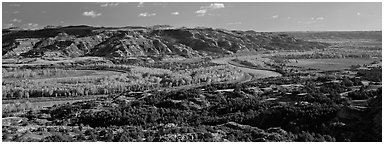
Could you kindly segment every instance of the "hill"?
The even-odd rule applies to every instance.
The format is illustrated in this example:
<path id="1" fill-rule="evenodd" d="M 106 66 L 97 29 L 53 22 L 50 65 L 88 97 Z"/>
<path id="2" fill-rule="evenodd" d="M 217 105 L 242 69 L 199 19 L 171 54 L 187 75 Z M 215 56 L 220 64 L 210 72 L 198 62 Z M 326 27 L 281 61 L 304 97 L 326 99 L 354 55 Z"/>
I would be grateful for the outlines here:
<path id="1" fill-rule="evenodd" d="M 83 25 L 78 26 L 58 27 L 48 27 L 38 30 L 3 29 L 3 58 L 28 57 L 69 57 L 90 56 L 113 57 L 150 56 L 155 56 L 174 55 L 186 57 L 193 57 L 223 55 L 233 54 L 239 52 L 250 52 L 266 50 L 305 50 L 326 48 L 328 44 L 316 42 L 310 42 L 283 34 L 248 31 L 232 31 L 220 29 L 204 28 L 189 28 L 151 27 L 136 27 L 132 26 L 126 27 L 94 27 Z"/>

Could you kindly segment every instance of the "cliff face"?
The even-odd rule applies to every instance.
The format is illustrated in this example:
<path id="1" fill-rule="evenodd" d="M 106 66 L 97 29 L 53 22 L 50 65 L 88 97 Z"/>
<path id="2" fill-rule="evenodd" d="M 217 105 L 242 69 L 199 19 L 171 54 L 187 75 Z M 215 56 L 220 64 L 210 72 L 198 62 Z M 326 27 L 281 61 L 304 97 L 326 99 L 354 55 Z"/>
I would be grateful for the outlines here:
<path id="1" fill-rule="evenodd" d="M 322 43 L 310 42 L 305 41 L 281 34 L 273 33 L 259 33 L 252 31 L 231 31 L 219 29 L 204 28 L 188 29 L 181 28 L 179 29 L 165 29 L 143 28 L 128 27 L 118 28 L 111 28 L 80 26 L 70 26 L 72 27 L 53 28 L 33 31 L 31 30 L 3 31 L 3 58 L 21 57 L 67 57 L 90 56 L 115 57 L 143 56 L 164 55 L 177 55 L 185 57 L 196 57 L 208 55 L 214 55 L 231 54 L 242 51 L 243 52 L 265 50 L 304 50 L 324 48 L 328 45 Z"/>

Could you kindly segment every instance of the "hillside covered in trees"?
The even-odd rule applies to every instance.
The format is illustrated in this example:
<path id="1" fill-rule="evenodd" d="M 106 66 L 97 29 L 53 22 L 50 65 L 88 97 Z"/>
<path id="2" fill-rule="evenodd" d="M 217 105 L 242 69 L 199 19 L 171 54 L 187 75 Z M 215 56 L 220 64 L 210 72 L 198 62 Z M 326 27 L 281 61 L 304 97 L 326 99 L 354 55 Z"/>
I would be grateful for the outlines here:
<path id="1" fill-rule="evenodd" d="M 170 141 L 264 141 L 315 141 L 319 142 L 350 141 L 381 141 L 381 121 L 376 120 L 381 114 L 381 88 L 369 93 L 357 91 L 356 95 L 366 95 L 369 100 L 365 108 L 359 108 L 350 103 L 350 99 L 341 97 L 338 93 L 343 92 L 350 85 L 346 83 L 336 84 L 325 84 L 316 89 L 316 83 L 321 82 L 324 78 L 313 80 L 277 78 L 268 78 L 258 82 L 243 84 L 214 84 L 187 90 L 164 92 L 128 93 L 99 98 L 94 100 L 54 106 L 46 110 L 38 111 L 31 111 L 22 115 L 23 118 L 18 120 L 8 118 L 9 124 L 3 122 L 3 127 L 9 127 L 5 132 L 3 128 L 3 140 L 28 141 L 141 141 L 149 142 Z M 302 82 L 306 84 L 300 89 L 280 89 L 276 92 L 270 91 L 261 92 L 254 88 L 266 89 L 269 85 L 287 85 L 294 82 Z M 16 125 L 30 125 L 29 132 L 22 134 L 16 133 L 12 129 Z"/>

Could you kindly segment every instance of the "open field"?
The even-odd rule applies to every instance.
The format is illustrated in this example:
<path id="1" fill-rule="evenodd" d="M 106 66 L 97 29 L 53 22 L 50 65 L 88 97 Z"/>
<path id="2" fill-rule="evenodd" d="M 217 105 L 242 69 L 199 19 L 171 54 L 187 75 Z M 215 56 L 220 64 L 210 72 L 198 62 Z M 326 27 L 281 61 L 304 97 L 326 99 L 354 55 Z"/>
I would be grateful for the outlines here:
<path id="1" fill-rule="evenodd" d="M 60 69 L 44 70 L 24 70 L 8 71 L 5 69 L 3 69 L 3 80 L 5 81 L 26 79 L 33 80 L 49 80 L 62 79 L 86 77 L 102 77 L 114 75 L 123 74 L 120 72 L 113 71 L 99 70 L 64 70 Z"/>
<path id="2" fill-rule="evenodd" d="M 287 66 L 295 66 L 302 67 L 308 69 L 316 69 L 322 71 L 340 70 L 350 68 L 351 65 L 358 65 L 369 64 L 376 60 L 372 59 L 298 59 L 296 60 L 290 60 L 290 63 L 287 64 Z"/>
<path id="3" fill-rule="evenodd" d="M 36 111 L 40 110 L 45 109 L 54 105 L 58 105 L 62 104 L 78 102 L 88 100 L 96 99 L 99 97 L 104 97 L 107 95 L 92 95 L 94 96 L 78 97 L 74 97 L 54 98 L 50 98 L 46 97 L 42 98 L 43 97 L 37 98 L 33 98 L 17 100 L 3 100 L 2 103 L 2 111 L 3 115 L 6 114 L 10 114 L 28 111 Z"/>
<path id="4" fill-rule="evenodd" d="M 87 63 L 94 62 L 105 62 L 105 58 L 99 57 L 78 57 L 74 58 L 25 58 L 21 59 L 15 58 L 3 59 L 3 67 L 13 67 L 28 66 L 45 65 L 64 64 L 74 63 L 81 62 L 89 62 Z"/>
<path id="5" fill-rule="evenodd" d="M 379 31 L 321 31 L 317 32 L 288 32 L 286 33 L 295 37 L 307 40 L 323 40 L 325 39 L 333 41 L 344 41 L 360 39 L 362 40 L 381 41 L 382 36 L 381 33 L 383 32 Z"/>

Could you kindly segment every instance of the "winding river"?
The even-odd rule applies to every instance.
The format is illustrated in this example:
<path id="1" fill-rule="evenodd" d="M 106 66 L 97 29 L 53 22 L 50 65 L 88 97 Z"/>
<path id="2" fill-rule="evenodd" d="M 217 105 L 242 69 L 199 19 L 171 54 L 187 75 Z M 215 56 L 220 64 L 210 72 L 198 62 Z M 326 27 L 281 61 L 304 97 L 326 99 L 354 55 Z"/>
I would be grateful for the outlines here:
<path id="1" fill-rule="evenodd" d="M 221 64 L 227 64 L 231 66 L 236 67 L 244 72 L 249 74 L 252 75 L 253 78 L 251 79 L 256 79 L 270 77 L 277 77 L 282 76 L 281 74 L 274 71 L 267 70 L 263 70 L 251 68 L 244 66 L 243 65 L 232 62 L 231 61 L 231 60 L 237 58 L 235 57 L 225 57 L 223 58 L 214 59 L 210 60 L 214 63 Z M 259 56 L 254 56 L 257 57 L 261 57 Z"/>

